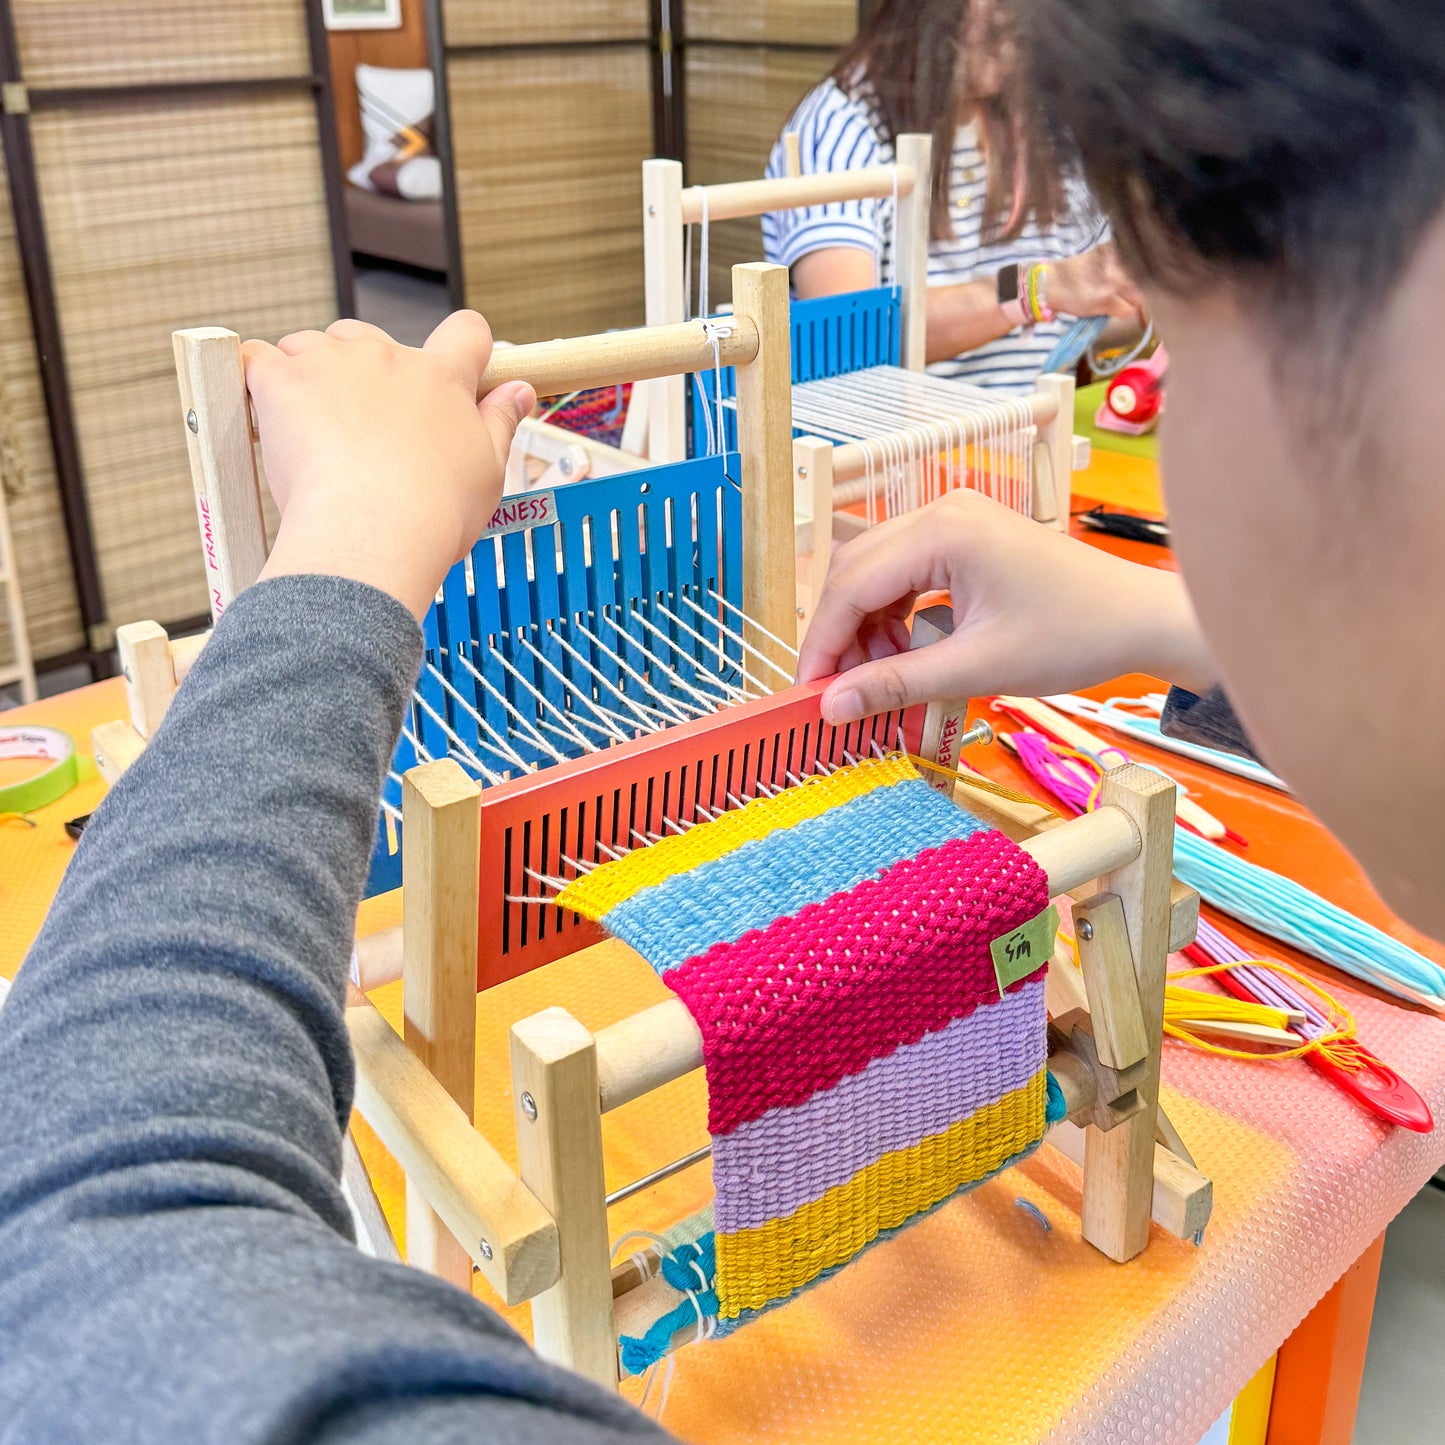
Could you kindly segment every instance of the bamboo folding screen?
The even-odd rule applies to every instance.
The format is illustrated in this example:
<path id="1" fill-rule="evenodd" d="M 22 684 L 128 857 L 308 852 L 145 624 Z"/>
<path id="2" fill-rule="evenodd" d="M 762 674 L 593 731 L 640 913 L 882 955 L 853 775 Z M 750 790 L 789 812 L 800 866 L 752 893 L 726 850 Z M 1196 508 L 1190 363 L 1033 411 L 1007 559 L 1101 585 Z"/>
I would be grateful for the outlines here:
<path id="1" fill-rule="evenodd" d="M 43 658 L 80 649 L 84 639 L 46 415 L 45 403 L 11 206 L 8 179 L 0 165 L 0 485 L 4 490 L 32 652 Z M 0 672 L 16 659 L 14 639 L 0 637 Z"/>
<path id="2" fill-rule="evenodd" d="M 319 0 L 255 0 L 243 7 L 214 6 L 206 0 L 133 0 L 123 7 L 72 0 L 0 0 L 0 78 L 7 82 L 3 124 L 20 258 L 41 351 L 53 455 L 76 583 L 69 598 L 55 584 L 57 548 L 64 548 L 50 469 L 40 460 L 12 513 L 36 652 L 43 658 L 79 645 L 94 657 L 108 649 L 115 625 L 147 616 L 181 623 L 207 611 L 183 427 L 175 407 L 171 331 L 217 317 L 244 334 L 274 338 L 298 325 L 323 325 L 351 310 L 349 256 L 338 230 L 340 183 Z M 0 236 L 0 305 L 12 314 L 16 290 Z M 8 392 L 17 390 L 8 366 L 24 349 L 9 334 L 0 339 Z M 22 383 L 18 406 L 34 410 Z"/>
<path id="3" fill-rule="evenodd" d="M 801 98 L 831 69 L 837 50 L 854 36 L 860 14 L 857 0 L 685 0 L 686 172 L 688 184 L 713 184 L 762 175 L 774 143 Z M 752 219 L 725 222 L 710 229 L 710 285 L 713 298 L 726 300 L 732 265 L 762 258 L 760 221 Z"/>
<path id="4" fill-rule="evenodd" d="M 350 276 L 320 0 L 254 0 L 242 8 L 194 0 L 0 0 L 0 127 L 9 192 L 0 198 L 0 446 L 34 653 L 42 660 L 74 655 L 102 665 L 116 625 L 143 616 L 175 626 L 205 612 L 184 446 L 172 398 L 168 333 L 205 319 L 260 337 L 351 312 Z M 446 196 L 454 301 L 482 309 L 500 336 L 519 341 L 633 325 L 642 321 L 641 160 L 686 146 L 689 179 L 703 183 L 760 174 L 778 129 L 857 25 L 857 0 L 428 0 L 429 45 L 438 76 L 437 144 L 450 175 Z M 756 221 L 717 226 L 711 241 L 716 299 L 726 298 L 730 262 L 761 256 Z"/>
<path id="5" fill-rule="evenodd" d="M 496 334 L 516 343 L 640 324 L 644 315 L 640 235 L 641 163 L 654 152 L 652 21 L 649 0 L 441 0 L 447 116 L 442 127 L 451 151 L 460 277 L 453 296 L 487 315 Z"/>

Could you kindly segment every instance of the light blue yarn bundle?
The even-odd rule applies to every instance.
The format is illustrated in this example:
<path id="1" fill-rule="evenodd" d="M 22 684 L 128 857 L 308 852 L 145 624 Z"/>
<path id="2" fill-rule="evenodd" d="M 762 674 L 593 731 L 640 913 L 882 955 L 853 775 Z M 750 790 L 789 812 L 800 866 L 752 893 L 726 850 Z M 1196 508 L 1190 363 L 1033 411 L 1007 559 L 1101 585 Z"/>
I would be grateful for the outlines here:
<path id="1" fill-rule="evenodd" d="M 1063 332 L 1042 368 L 1044 374 L 1072 371 L 1078 362 L 1100 337 L 1107 326 L 1107 317 L 1086 317 L 1075 321 Z"/>
<path id="2" fill-rule="evenodd" d="M 1240 858 L 1183 828 L 1175 829 L 1174 872 L 1181 881 L 1194 888 L 1208 902 L 1254 928 L 1399 997 L 1409 998 L 1411 992 L 1445 1002 L 1445 969 L 1403 943 L 1289 879 Z"/>

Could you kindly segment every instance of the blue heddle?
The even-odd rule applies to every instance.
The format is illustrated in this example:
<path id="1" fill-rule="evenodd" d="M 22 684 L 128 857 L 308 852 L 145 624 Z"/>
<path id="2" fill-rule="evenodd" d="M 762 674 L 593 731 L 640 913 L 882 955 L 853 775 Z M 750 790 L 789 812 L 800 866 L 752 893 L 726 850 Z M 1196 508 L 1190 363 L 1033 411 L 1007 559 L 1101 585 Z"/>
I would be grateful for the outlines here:
<path id="1" fill-rule="evenodd" d="M 605 744 L 605 724 L 577 695 L 622 718 L 635 716 L 628 702 L 657 714 L 657 696 L 682 701 L 716 681 L 735 687 L 742 681 L 742 647 L 688 605 L 688 601 L 735 632 L 738 619 L 720 607 L 717 597 L 740 609 L 742 585 L 740 461 L 732 453 L 572 484 L 529 496 L 550 498 L 556 520 L 484 539 L 449 574 L 423 625 L 425 659 L 383 793 L 383 802 L 401 808 L 401 775 L 426 758 L 452 757 L 483 785 L 587 750 L 574 734 Z M 383 813 L 366 896 L 401 886 L 400 826 Z"/>
<path id="2" fill-rule="evenodd" d="M 808 300 L 794 300 L 791 305 L 792 382 L 797 384 L 855 372 L 875 366 L 900 364 L 901 346 L 902 293 L 891 286 Z M 716 375 L 708 370 L 692 378 L 693 452 L 705 452 L 709 426 L 702 409 L 709 408 L 715 421 Z M 736 413 L 725 405 L 722 416 L 727 450 L 737 447 Z M 725 402 L 736 397 L 735 369 L 726 367 L 722 373 L 722 395 Z"/>

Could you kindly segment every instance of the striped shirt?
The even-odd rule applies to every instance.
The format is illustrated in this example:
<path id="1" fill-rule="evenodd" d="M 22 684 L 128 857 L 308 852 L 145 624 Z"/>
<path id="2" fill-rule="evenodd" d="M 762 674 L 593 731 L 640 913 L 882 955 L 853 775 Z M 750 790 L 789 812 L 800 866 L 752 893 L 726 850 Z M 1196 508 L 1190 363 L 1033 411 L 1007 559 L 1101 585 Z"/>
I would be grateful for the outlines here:
<path id="1" fill-rule="evenodd" d="M 950 207 L 955 235 L 929 243 L 929 285 L 938 286 L 992 279 L 1005 265 L 1057 260 L 1078 254 L 1108 240 L 1109 230 L 1080 180 L 1069 185 L 1068 212 L 1047 232 L 1030 220 L 1016 239 L 986 243 L 981 236 L 987 170 L 973 124 L 957 127 L 950 180 Z M 891 164 L 895 154 L 867 100 L 851 98 L 830 78 L 806 96 L 786 128 L 799 136 L 802 172 L 821 173 Z M 877 256 L 882 280 L 891 277 L 894 201 L 887 199 L 831 203 L 770 214 L 762 218 L 766 259 L 789 265 L 811 252 L 835 246 L 867 250 Z M 932 373 L 1011 393 L 1028 393 L 1067 321 L 1038 324 L 1030 333 L 1020 329 L 958 357 L 932 365 Z M 766 174 L 771 177 L 786 175 L 785 151 L 781 137 L 772 151 Z"/>

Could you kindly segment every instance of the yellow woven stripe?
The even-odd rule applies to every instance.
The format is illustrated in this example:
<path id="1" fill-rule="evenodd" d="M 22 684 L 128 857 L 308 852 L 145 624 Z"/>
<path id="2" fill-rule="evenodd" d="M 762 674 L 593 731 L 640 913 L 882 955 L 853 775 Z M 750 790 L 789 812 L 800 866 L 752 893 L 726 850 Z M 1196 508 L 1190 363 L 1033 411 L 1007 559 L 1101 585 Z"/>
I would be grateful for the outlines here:
<path id="1" fill-rule="evenodd" d="M 706 825 L 695 827 L 681 835 L 670 835 L 572 882 L 560 895 L 557 903 L 596 921 L 620 903 L 647 888 L 721 858 L 751 840 L 760 839 L 841 806 L 876 789 L 921 776 L 905 757 L 882 759 L 865 759 L 827 776 L 812 777 L 772 798 L 760 797 Z"/>
<path id="2" fill-rule="evenodd" d="M 825 1272 L 849 1260 L 882 1233 L 935 1206 L 965 1184 L 983 1179 L 1036 1141 L 1042 1132 L 1046 1091 L 1044 1069 L 1026 1085 L 913 1147 L 887 1154 L 860 1170 L 853 1178 L 787 1216 L 756 1228 L 716 1236 L 720 1318 L 733 1320 L 745 1309 L 759 1309 L 789 1295 Z"/>

